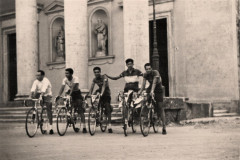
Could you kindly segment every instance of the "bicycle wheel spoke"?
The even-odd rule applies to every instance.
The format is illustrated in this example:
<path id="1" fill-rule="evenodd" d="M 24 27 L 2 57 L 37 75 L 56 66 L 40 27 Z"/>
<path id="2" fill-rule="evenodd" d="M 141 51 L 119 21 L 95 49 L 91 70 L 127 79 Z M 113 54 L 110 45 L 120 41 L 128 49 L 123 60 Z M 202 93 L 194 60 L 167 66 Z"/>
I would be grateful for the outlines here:
<path id="1" fill-rule="evenodd" d="M 57 117 L 57 130 L 59 135 L 62 136 L 65 134 L 68 126 L 68 120 L 69 118 L 67 114 L 68 110 L 67 112 L 67 109 L 64 107 L 60 109 Z"/>
<path id="2" fill-rule="evenodd" d="M 101 113 L 99 114 L 101 115 L 100 122 L 100 127 L 102 132 L 105 132 L 107 127 L 107 117 L 104 110 L 102 109 Z"/>
<path id="3" fill-rule="evenodd" d="M 26 118 L 25 125 L 25 129 L 27 134 L 30 138 L 35 136 L 36 133 L 38 128 L 38 122 L 39 124 L 38 119 L 37 110 L 35 108 L 31 108 L 28 112 Z"/>
<path id="4" fill-rule="evenodd" d="M 161 123 L 160 119 L 155 112 L 154 114 L 153 112 L 152 124 L 153 122 L 153 129 L 155 133 L 157 133 L 161 125 Z"/>
<path id="5" fill-rule="evenodd" d="M 150 111 L 147 107 L 146 105 L 143 105 L 141 109 L 140 118 L 140 125 L 141 131 L 143 135 L 143 136 L 147 136 L 149 132 L 150 128 Z"/>
<path id="6" fill-rule="evenodd" d="M 41 114 L 41 122 L 40 127 L 42 135 L 43 134 L 47 133 L 48 127 L 48 119 L 47 112 L 47 108 L 43 108 Z"/>
<path id="7" fill-rule="evenodd" d="M 90 135 L 94 135 L 95 134 L 96 126 L 96 120 L 97 116 L 96 118 L 96 113 L 95 109 L 91 107 L 89 110 L 88 121 L 88 126 Z"/>

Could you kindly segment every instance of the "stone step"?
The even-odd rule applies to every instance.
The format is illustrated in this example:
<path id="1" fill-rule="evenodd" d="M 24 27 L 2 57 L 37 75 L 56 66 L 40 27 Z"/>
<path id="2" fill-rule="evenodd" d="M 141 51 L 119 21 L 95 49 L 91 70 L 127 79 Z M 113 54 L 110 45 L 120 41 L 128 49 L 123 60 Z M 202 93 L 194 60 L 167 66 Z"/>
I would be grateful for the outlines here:
<path id="1" fill-rule="evenodd" d="M 25 122 L 26 116 L 27 113 L 30 108 L 31 110 L 31 107 L 1 107 L 0 110 L 0 122 Z M 122 119 L 122 114 L 120 110 L 116 104 L 113 104 L 112 121 L 118 123 L 118 121 Z M 53 116 L 54 120 L 56 120 L 57 114 L 56 107 L 53 107 Z M 86 108 L 85 116 L 87 120 L 88 116 L 89 108 Z M 40 112 L 40 107 L 39 110 Z"/>
<path id="2" fill-rule="evenodd" d="M 214 114 L 224 113 L 228 113 L 228 110 L 224 109 L 220 109 L 222 110 L 214 110 Z"/>
<path id="3" fill-rule="evenodd" d="M 3 122 L 13 123 L 18 122 L 24 123 L 26 119 L 24 118 L 18 118 L 10 119 L 4 118 L 0 118 L 0 123 Z M 122 122 L 122 118 L 120 117 L 112 117 L 112 123 L 121 123 Z M 55 117 L 54 119 L 53 117 L 53 121 L 55 124 L 57 119 Z M 87 122 L 88 118 L 86 117 L 85 119 L 87 124 Z"/>
<path id="4" fill-rule="evenodd" d="M 214 117 L 227 117 L 238 116 L 238 113 L 217 113 L 219 114 L 214 114 Z"/>

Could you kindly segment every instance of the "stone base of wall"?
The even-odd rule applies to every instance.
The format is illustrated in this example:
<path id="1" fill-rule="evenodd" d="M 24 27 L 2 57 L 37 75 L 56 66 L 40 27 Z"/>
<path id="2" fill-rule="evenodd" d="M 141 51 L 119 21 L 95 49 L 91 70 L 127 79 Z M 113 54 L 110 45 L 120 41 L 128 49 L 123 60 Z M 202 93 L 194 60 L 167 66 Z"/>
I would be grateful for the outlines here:
<path id="1" fill-rule="evenodd" d="M 185 102 L 186 98 L 182 97 L 164 97 L 163 105 L 164 105 L 165 114 L 166 120 L 166 124 L 169 124 L 171 122 L 175 122 L 177 123 L 181 120 L 185 119 L 185 112 L 182 111 L 185 109 Z"/>
<path id="2" fill-rule="evenodd" d="M 223 102 L 212 102 L 212 107 L 213 105 L 214 110 L 227 110 L 228 113 L 239 113 L 240 115 L 240 105 L 239 100 L 231 100 L 233 101 Z"/>
<path id="3" fill-rule="evenodd" d="M 213 117 L 213 108 L 211 104 L 212 103 L 207 103 L 199 102 L 201 103 L 195 102 L 186 102 L 186 104 L 185 108 L 183 112 L 185 112 L 186 117 L 184 118 L 189 119 L 198 118 L 209 117 Z"/>

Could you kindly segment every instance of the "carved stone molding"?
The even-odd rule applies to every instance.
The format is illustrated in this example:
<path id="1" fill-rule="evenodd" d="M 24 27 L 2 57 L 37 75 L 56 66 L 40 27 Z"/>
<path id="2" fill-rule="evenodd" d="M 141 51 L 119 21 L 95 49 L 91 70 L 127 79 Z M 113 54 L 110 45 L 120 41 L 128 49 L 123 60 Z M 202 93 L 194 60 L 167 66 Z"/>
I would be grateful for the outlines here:
<path id="1" fill-rule="evenodd" d="M 45 64 L 49 67 L 49 70 L 58 69 L 62 69 L 66 68 L 66 66 L 65 62 L 49 62 Z"/>
<path id="2" fill-rule="evenodd" d="M 63 2 L 57 1 L 55 1 L 53 2 L 46 7 L 44 9 L 44 13 L 48 15 L 51 14 L 59 12 L 63 12 L 64 8 L 64 6 Z"/>
<path id="3" fill-rule="evenodd" d="M 111 56 L 107 56 L 95 58 L 89 58 L 89 63 L 88 64 L 89 66 L 93 65 L 97 65 L 112 64 L 114 62 L 115 56 L 113 55 Z"/>
<path id="4" fill-rule="evenodd" d="M 92 5 L 98 3 L 102 3 L 112 1 L 114 0 L 88 0 L 88 5 Z"/>

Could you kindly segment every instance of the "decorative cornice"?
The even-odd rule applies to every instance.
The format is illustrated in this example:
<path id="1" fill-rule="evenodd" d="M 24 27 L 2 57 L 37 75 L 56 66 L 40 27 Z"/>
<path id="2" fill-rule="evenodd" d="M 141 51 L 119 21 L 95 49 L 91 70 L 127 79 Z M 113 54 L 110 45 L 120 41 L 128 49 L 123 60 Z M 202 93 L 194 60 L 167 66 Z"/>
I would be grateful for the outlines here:
<path id="1" fill-rule="evenodd" d="M 8 12 L 0 15 L 0 19 L 1 21 L 4 20 L 15 18 L 15 16 L 16 12 L 14 11 L 10 12 Z M 43 6 L 45 5 L 38 3 L 37 4 L 37 9 L 38 13 L 43 10 Z"/>
<path id="2" fill-rule="evenodd" d="M 161 4 L 170 2 L 174 2 L 176 0 L 156 0 L 155 4 Z M 119 2 L 118 3 L 119 7 L 123 7 L 123 1 Z M 149 6 L 153 5 L 153 4 L 152 0 L 148 0 L 149 4 Z"/>
<path id="3" fill-rule="evenodd" d="M 15 12 L 10 12 L 2 14 L 0 16 L 0 21 L 6 20 L 9 19 L 15 18 Z"/>
<path id="4" fill-rule="evenodd" d="M 92 4 L 102 3 L 112 1 L 114 0 L 88 0 L 88 5 L 94 5 Z"/>
<path id="5" fill-rule="evenodd" d="M 46 7 L 44 9 L 44 13 L 48 15 L 48 14 L 52 14 L 58 12 L 63 12 L 64 10 L 64 3 L 59 1 L 55 1 L 53 2 Z"/>

